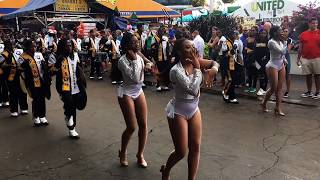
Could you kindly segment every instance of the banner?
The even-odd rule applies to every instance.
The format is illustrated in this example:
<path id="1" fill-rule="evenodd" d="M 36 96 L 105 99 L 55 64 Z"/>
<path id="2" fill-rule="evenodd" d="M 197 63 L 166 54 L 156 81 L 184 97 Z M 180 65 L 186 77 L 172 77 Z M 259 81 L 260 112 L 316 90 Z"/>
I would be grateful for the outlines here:
<path id="1" fill-rule="evenodd" d="M 284 16 L 292 16 L 293 12 L 294 11 L 298 10 L 298 6 L 299 4 L 291 0 L 255 0 L 245 5 L 241 8 L 237 10 L 233 13 L 234 16 L 247 17 L 253 17 L 256 19 L 261 19 L 268 18 L 275 22 L 279 21 L 277 20 L 280 20 L 275 18 L 280 18 Z"/>
<path id="2" fill-rule="evenodd" d="M 68 12 L 88 12 L 88 5 L 86 1 L 87 0 L 57 0 L 55 6 L 55 11 Z"/>

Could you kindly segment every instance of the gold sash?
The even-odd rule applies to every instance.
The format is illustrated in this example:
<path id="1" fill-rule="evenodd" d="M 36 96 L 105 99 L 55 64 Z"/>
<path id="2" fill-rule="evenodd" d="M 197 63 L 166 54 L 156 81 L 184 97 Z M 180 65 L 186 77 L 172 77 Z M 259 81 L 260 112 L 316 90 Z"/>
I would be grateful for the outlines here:
<path id="1" fill-rule="evenodd" d="M 24 53 L 24 54 L 21 55 L 22 58 L 28 62 L 31 69 L 31 72 L 33 77 L 34 87 L 37 88 L 41 87 L 41 83 L 40 74 L 37 64 L 33 57 L 32 57 L 29 55 Z"/>
<path id="2" fill-rule="evenodd" d="M 13 56 L 12 59 L 12 60 L 10 73 L 8 77 L 8 81 L 13 81 L 16 74 L 17 69 L 17 65 L 15 60 Z"/>
<path id="3" fill-rule="evenodd" d="M 62 62 L 61 72 L 62 74 L 62 91 L 69 91 L 71 90 L 70 83 L 70 77 L 69 64 L 67 59 L 65 57 L 64 60 Z"/>
<path id="4" fill-rule="evenodd" d="M 158 36 L 154 36 L 155 39 L 158 44 L 159 42 L 158 51 L 158 61 L 163 61 L 163 48 L 161 40 Z"/>
<path id="5" fill-rule="evenodd" d="M 229 52 L 228 55 L 229 70 L 235 70 L 235 61 L 234 57 L 230 52 L 233 47 L 232 41 L 231 43 L 228 39 L 227 44 Z"/>

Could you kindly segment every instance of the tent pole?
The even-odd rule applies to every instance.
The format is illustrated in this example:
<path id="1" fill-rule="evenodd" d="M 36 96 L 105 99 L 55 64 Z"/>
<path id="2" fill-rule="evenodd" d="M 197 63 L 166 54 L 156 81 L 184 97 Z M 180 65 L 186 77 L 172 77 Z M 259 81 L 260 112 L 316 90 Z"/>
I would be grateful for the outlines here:
<path id="1" fill-rule="evenodd" d="M 19 24 L 19 20 L 17 16 L 16 19 L 16 25 L 17 31 L 20 31 Z"/>
<path id="2" fill-rule="evenodd" d="M 45 21 L 45 25 L 46 29 L 48 28 L 47 15 L 46 11 L 44 14 Z"/>

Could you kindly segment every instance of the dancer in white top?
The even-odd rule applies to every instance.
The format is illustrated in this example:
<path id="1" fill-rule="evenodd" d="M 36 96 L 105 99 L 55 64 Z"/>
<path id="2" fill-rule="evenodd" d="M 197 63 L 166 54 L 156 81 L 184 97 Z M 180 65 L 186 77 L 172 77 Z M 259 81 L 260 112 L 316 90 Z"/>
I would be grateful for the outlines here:
<path id="1" fill-rule="evenodd" d="M 145 96 L 142 89 L 144 77 L 144 67 L 145 67 L 143 59 L 138 55 L 139 49 L 139 42 L 136 36 L 130 33 L 126 33 L 123 37 L 121 43 L 121 47 L 125 54 L 121 57 L 118 63 L 118 67 L 122 74 L 123 78 L 123 84 L 118 87 L 118 101 L 124 117 L 127 126 L 125 130 L 122 135 L 121 149 L 119 151 L 120 164 L 123 166 L 128 166 L 128 163 L 126 155 L 127 150 L 127 146 L 132 135 L 135 130 L 137 124 L 138 124 L 139 130 L 138 134 L 139 138 L 138 153 L 136 154 L 138 167 L 147 168 L 147 163 L 144 158 L 143 151 L 144 153 L 145 146 L 147 139 L 147 105 Z"/>
<path id="2" fill-rule="evenodd" d="M 174 85 L 174 98 L 170 100 L 166 109 L 169 126 L 175 149 L 170 155 L 166 164 L 161 167 L 162 177 L 163 180 L 168 180 L 171 169 L 177 163 L 184 157 L 189 148 L 188 163 L 189 168 L 188 175 L 188 180 L 195 180 L 199 164 L 202 129 L 202 125 L 201 114 L 198 106 L 200 94 L 200 86 L 203 81 L 202 71 L 205 72 L 204 80 L 206 87 L 212 87 L 213 79 L 217 72 L 219 65 L 214 61 L 201 59 L 196 49 L 193 45 L 192 41 L 185 39 L 180 39 L 175 44 L 173 52 L 176 63 L 170 72 L 170 79 Z"/>
<path id="3" fill-rule="evenodd" d="M 283 34 L 284 36 L 282 29 L 278 26 L 273 26 L 270 30 L 270 35 L 271 39 L 268 43 L 268 47 L 270 51 L 270 59 L 266 66 L 266 69 L 268 77 L 270 81 L 270 87 L 267 91 L 266 95 L 262 103 L 261 104 L 263 112 L 268 112 L 267 106 L 267 102 L 270 98 L 273 93 L 275 93 L 276 97 L 276 106 L 274 110 L 275 114 L 276 115 L 285 116 L 280 107 L 283 95 L 282 91 L 282 87 L 285 80 L 286 72 L 285 67 L 287 63 L 287 61 L 285 57 L 286 51 L 286 44 L 283 43 Z"/>

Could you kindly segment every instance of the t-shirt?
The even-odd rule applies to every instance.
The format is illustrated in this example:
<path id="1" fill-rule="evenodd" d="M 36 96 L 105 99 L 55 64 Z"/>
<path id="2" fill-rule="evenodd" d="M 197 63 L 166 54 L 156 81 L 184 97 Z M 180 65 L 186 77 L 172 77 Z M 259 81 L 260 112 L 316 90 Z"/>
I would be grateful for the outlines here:
<path id="1" fill-rule="evenodd" d="M 320 30 L 312 31 L 308 31 L 310 30 L 303 32 L 300 36 L 300 41 L 303 45 L 302 52 L 302 57 L 306 59 L 311 59 L 320 58 Z"/>
<path id="2" fill-rule="evenodd" d="M 204 42 L 203 38 L 199 35 L 197 35 L 193 41 L 196 49 L 197 49 L 200 57 L 203 58 L 204 54 L 205 43 Z"/>

